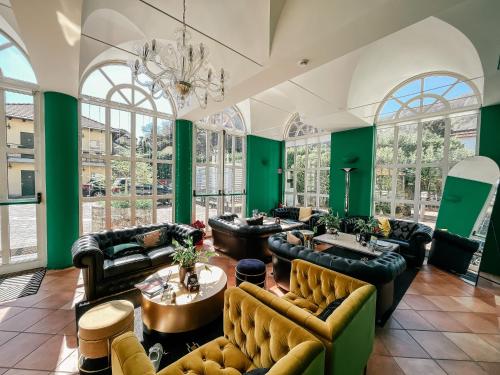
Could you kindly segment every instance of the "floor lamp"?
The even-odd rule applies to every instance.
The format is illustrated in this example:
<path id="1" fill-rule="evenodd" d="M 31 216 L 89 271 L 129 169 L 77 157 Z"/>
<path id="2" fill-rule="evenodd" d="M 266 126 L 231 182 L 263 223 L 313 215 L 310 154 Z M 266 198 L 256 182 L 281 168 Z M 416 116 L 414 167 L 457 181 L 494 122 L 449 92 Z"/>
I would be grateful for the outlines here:
<path id="1" fill-rule="evenodd" d="M 356 168 L 341 168 L 341 170 L 343 170 L 345 174 L 345 190 L 344 211 L 344 216 L 348 218 L 349 208 L 349 200 L 350 180 L 350 174 L 352 171 L 358 169 Z"/>

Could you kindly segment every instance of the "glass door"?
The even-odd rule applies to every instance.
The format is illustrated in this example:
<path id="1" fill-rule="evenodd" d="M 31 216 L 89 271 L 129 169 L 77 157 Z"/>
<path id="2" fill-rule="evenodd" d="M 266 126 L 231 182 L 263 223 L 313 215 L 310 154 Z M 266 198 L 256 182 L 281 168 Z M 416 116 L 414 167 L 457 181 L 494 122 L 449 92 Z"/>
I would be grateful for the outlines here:
<path id="1" fill-rule="evenodd" d="M 43 207 L 40 203 L 41 197 L 42 176 L 39 160 L 39 143 L 40 133 L 38 123 L 38 97 L 29 92 L 0 88 L 0 227 L 0 274 L 13 272 L 45 265 L 46 260 L 42 226 L 43 220 Z"/>

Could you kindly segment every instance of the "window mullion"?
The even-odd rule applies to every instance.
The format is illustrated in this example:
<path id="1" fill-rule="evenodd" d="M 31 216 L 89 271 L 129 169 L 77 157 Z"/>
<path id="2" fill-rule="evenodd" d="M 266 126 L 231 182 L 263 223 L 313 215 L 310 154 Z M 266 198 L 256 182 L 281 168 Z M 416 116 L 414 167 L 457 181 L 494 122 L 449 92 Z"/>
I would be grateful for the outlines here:
<path id="1" fill-rule="evenodd" d="M 414 199 L 414 220 L 418 222 L 420 215 L 420 208 L 421 200 L 420 189 L 422 166 L 422 155 L 423 127 L 424 123 L 420 121 L 417 126 L 417 144 L 416 155 L 415 176 Z"/>
<path id="2" fill-rule="evenodd" d="M 111 163 L 112 142 L 111 131 L 111 110 L 109 107 L 105 107 L 105 158 L 105 192 L 105 225 L 106 229 L 111 229 L 112 225 L 112 221 L 111 198 L 112 194 L 111 187 L 111 172 L 112 174 Z"/>
<path id="3" fill-rule="evenodd" d="M 137 114 L 134 112 L 130 112 L 131 130 L 131 134 L 130 157 L 130 183 L 131 185 L 129 190 L 130 202 L 130 221 L 132 226 L 136 225 L 137 220 L 136 215 L 136 187 L 137 183 L 136 172 L 136 162 L 137 164 L 136 155 L 136 118 Z"/>
<path id="4" fill-rule="evenodd" d="M 157 184 L 157 171 L 158 167 L 157 144 L 157 138 L 158 118 L 153 116 L 152 139 L 152 153 L 151 157 L 152 157 L 151 163 L 153 171 L 152 192 L 152 223 L 158 223 L 157 216 L 158 199 Z"/>

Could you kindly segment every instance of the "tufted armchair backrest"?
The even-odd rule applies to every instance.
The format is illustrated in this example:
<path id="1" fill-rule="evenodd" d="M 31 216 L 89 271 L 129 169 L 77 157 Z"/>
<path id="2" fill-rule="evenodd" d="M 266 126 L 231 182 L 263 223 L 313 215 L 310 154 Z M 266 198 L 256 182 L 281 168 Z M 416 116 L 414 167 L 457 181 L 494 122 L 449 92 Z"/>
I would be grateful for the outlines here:
<path id="1" fill-rule="evenodd" d="M 258 368 L 269 368 L 273 366 L 281 359 L 291 352 L 302 359 L 299 365 L 291 357 L 289 361 L 284 360 L 278 367 L 282 369 L 287 366 L 286 362 L 293 363 L 294 366 L 281 373 L 292 374 L 302 374 L 312 360 L 322 352 L 323 348 L 320 342 L 305 330 L 279 314 L 239 288 L 229 288 L 225 294 L 224 321 L 224 334 L 227 339 L 241 350 L 245 355 Z"/>

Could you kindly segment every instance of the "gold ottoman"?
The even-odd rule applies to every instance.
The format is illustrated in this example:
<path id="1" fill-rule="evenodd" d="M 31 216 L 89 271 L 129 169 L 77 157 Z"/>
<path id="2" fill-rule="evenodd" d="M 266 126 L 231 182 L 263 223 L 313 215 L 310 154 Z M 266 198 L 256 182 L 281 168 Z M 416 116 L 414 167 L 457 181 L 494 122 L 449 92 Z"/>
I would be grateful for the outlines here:
<path id="1" fill-rule="evenodd" d="M 112 340 L 118 336 L 128 331 L 134 331 L 134 307 L 132 303 L 126 300 L 114 300 L 97 306 L 92 308 L 83 314 L 78 323 L 79 352 L 80 352 L 79 366 L 81 371 L 86 371 L 81 368 L 84 359 L 92 359 L 107 358 L 108 369 L 110 365 L 110 349 Z"/>

